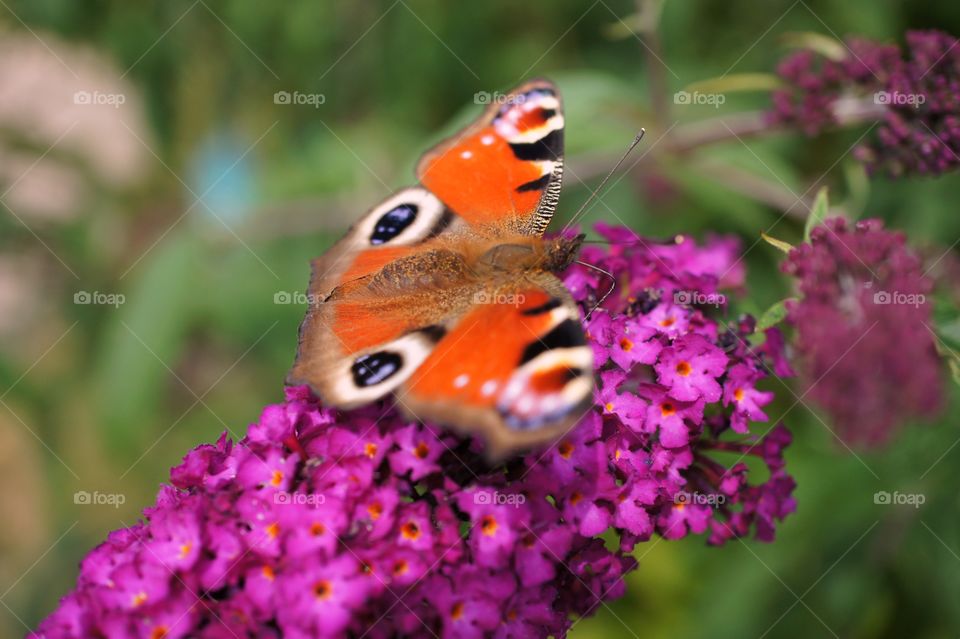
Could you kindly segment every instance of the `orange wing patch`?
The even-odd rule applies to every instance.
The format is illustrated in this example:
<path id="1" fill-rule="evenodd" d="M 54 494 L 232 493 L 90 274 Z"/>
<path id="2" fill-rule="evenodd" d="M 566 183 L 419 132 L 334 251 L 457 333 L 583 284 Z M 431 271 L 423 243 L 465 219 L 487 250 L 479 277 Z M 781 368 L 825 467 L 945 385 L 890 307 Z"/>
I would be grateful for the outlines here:
<path id="1" fill-rule="evenodd" d="M 505 97 L 502 104 L 492 104 L 478 121 L 459 135 L 440 144 L 423 156 L 417 168 L 418 177 L 423 185 L 432 192 L 448 207 L 475 229 L 507 230 L 524 235 L 540 235 L 544 231 L 558 200 L 562 174 L 563 117 L 560 99 L 552 84 L 543 80 L 526 83 Z"/>
<path id="2" fill-rule="evenodd" d="M 522 162 L 517 160 L 508 142 L 496 132 L 493 126 L 488 126 L 476 133 L 462 139 L 456 146 L 437 156 L 430 158 L 425 164 L 420 178 L 423 185 L 438 195 L 447 205 L 472 226 L 484 226 L 496 223 L 506 213 L 529 213 L 536 210 L 542 193 L 536 188 L 521 189 L 524 184 L 534 184 L 543 177 L 543 169 L 533 162 Z"/>
<path id="3" fill-rule="evenodd" d="M 524 310 L 540 308 L 551 299 L 544 290 L 534 289 L 504 296 L 503 303 L 491 303 L 478 306 L 465 315 L 437 346 L 431 355 L 407 382 L 407 392 L 420 397 L 438 398 L 480 406 L 494 406 L 509 377 L 517 370 L 522 354 L 528 345 L 547 333 L 554 322 L 549 314 L 524 314 Z M 490 345 L 485 348 L 478 348 L 479 339 Z"/>

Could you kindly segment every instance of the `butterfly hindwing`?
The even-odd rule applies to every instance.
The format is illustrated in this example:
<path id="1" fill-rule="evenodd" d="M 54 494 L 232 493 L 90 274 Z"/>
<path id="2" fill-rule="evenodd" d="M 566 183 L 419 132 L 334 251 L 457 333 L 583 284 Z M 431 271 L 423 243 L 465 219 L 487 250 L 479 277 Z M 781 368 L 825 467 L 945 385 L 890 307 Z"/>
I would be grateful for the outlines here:
<path id="1" fill-rule="evenodd" d="M 593 381 L 592 351 L 586 342 L 580 322 L 578 309 L 561 282 L 552 274 L 540 272 L 523 276 L 520 281 L 491 284 L 476 295 L 475 303 L 453 324 L 431 353 L 397 392 L 398 402 L 414 417 L 449 424 L 465 433 L 482 432 L 487 442 L 489 456 L 498 458 L 511 451 L 556 439 L 576 422 L 591 396 Z"/>
<path id="2" fill-rule="evenodd" d="M 430 150 L 420 160 L 416 171 L 420 182 L 469 224 L 480 231 L 486 228 L 526 235 L 541 235 L 552 217 L 559 196 L 563 166 L 563 140 L 564 118 L 559 94 L 553 84 L 544 80 L 534 80 L 521 85 L 508 94 L 487 94 L 493 102 L 474 124 Z"/>

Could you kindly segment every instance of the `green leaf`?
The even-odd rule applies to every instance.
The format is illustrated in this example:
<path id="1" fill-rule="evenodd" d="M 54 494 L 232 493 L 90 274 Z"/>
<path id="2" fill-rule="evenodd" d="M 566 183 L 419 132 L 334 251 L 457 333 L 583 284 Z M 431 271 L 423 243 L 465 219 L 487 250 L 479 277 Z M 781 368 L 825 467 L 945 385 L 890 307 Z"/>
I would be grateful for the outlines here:
<path id="1" fill-rule="evenodd" d="M 757 331 L 763 331 L 780 323 L 786 317 L 787 311 L 786 304 L 790 301 L 796 301 L 796 298 L 786 298 L 777 302 L 764 311 L 757 323 Z"/>
<path id="2" fill-rule="evenodd" d="M 747 91 L 762 91 L 767 92 L 784 87 L 784 83 L 777 75 L 770 73 L 742 73 L 738 74 L 730 74 L 698 81 L 688 85 L 685 89 L 687 92 L 720 93 Z"/>
<path id="3" fill-rule="evenodd" d="M 789 243 L 772 237 L 761 231 L 761 236 L 766 242 L 785 253 L 789 253 L 794 247 Z"/>
<path id="4" fill-rule="evenodd" d="M 823 187 L 817 194 L 812 207 L 807 218 L 804 229 L 804 241 L 809 242 L 811 233 L 814 227 L 823 223 L 827 216 L 829 209 L 829 205 L 827 191 L 827 187 Z"/>
<path id="5" fill-rule="evenodd" d="M 836 61 L 844 60 L 848 55 L 848 50 L 842 42 L 834 38 L 815 32 L 788 32 L 781 37 L 781 41 L 786 47 L 808 49 L 820 54 L 829 59 Z"/>

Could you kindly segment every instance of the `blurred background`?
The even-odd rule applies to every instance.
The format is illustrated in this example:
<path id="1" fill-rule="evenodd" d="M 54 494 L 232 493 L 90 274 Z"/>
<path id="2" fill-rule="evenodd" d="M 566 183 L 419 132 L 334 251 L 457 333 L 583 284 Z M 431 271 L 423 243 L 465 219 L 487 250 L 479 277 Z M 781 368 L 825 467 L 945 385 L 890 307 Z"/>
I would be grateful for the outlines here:
<path id="1" fill-rule="evenodd" d="M 790 292 L 777 270 L 782 254 L 757 240 L 761 231 L 797 242 L 815 185 L 830 185 L 832 200 L 906 231 L 918 248 L 939 256 L 960 238 L 956 175 L 932 180 L 868 180 L 847 153 L 865 130 L 851 129 L 816 138 L 757 132 L 690 150 L 684 141 L 701 140 L 726 117 L 733 128 L 770 104 L 764 91 L 730 91 L 721 104 L 677 104 L 673 94 L 706 77 L 773 71 L 792 33 L 857 34 L 900 43 L 908 28 L 938 28 L 960 35 L 960 5 L 934 2 L 685 0 L 636 4 L 630 0 L 451 3 L 429 0 L 246 2 L 242 0 L 122 1 L 0 0 L 0 522 L 0 637 L 21 636 L 52 610 L 75 581 L 78 560 L 112 529 L 133 524 L 185 452 L 226 430 L 240 438 L 265 404 L 279 400 L 304 308 L 309 263 L 365 210 L 413 178 L 414 161 L 422 151 L 479 112 L 477 103 L 537 74 L 557 81 L 566 101 L 568 166 L 559 219 L 572 214 L 642 125 L 648 132 L 628 171 L 589 212 L 586 221 L 622 223 L 653 237 L 724 232 L 742 237 L 750 286 L 734 301 L 735 312 L 759 313 Z M 797 440 L 786 456 L 800 505 L 771 545 L 736 542 L 708 549 L 701 538 L 641 544 L 625 597 L 574 627 L 572 637 L 957 637 L 960 633 L 960 480 L 952 473 L 960 460 L 954 396 L 938 423 L 908 425 L 884 450 L 850 452 L 806 406 L 773 381 L 779 397 L 771 416 L 784 415 Z M 921 506 L 874 504 L 876 491 L 922 494 Z"/>

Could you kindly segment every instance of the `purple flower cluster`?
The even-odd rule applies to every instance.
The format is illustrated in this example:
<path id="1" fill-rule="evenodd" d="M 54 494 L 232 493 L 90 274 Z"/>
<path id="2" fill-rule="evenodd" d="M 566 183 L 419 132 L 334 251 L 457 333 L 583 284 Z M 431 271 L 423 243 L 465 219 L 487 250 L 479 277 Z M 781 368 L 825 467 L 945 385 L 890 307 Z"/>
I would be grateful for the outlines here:
<path id="1" fill-rule="evenodd" d="M 892 71 L 901 66 L 901 55 L 898 46 L 878 44 L 860 37 L 846 41 L 847 55 L 839 60 L 824 57 L 811 50 L 803 49 L 790 55 L 780 62 L 777 71 L 786 86 L 772 93 L 773 110 L 769 115 L 772 122 L 800 128 L 806 135 L 814 136 L 841 124 L 846 117 L 856 117 L 858 112 L 873 112 L 878 120 L 885 109 L 873 101 L 877 93 L 890 83 Z"/>
<path id="2" fill-rule="evenodd" d="M 931 306 L 927 298 L 934 283 L 923 273 L 920 259 L 910 251 L 902 234 L 885 230 L 879 220 L 864 220 L 852 226 L 843 218 L 833 218 L 812 230 L 810 243 L 794 248 L 783 265 L 783 271 L 796 278 L 801 300 L 788 304 L 787 321 L 796 328 L 795 346 L 799 352 L 808 386 L 805 392 L 827 411 L 845 439 L 862 444 L 878 444 L 887 440 L 897 425 L 913 417 L 933 415 L 940 406 L 942 390 L 941 372 L 931 327 Z"/>
<path id="3" fill-rule="evenodd" d="M 269 407 L 236 445 L 223 436 L 216 444 L 197 447 L 174 470 L 141 524 L 113 533 L 82 562 L 77 587 L 33 635 L 50 639 L 64 637 L 244 637 L 415 636 L 527 638 L 565 635 L 573 621 L 624 592 L 623 576 L 637 565 L 629 551 L 655 534 L 671 540 L 702 533 L 712 545 L 748 535 L 771 541 L 776 524 L 794 509 L 792 478 L 785 472 L 783 454 L 791 436 L 781 424 L 760 435 L 750 434 L 751 423 L 768 419 L 762 410 L 773 394 L 757 387 L 768 369 L 788 371 L 779 334 L 770 330 L 761 348 L 750 349 L 747 339 L 759 340 L 750 317 L 728 327 L 706 313 L 724 301 L 717 288 L 743 285 L 734 241 L 713 238 L 704 247 L 685 237 L 668 244 L 641 243 L 626 229 L 602 228 L 601 232 L 619 246 L 584 249 L 583 260 L 614 275 L 617 290 L 585 321 L 597 363 L 596 406 L 557 444 L 491 468 L 483 461 L 481 444 L 430 426 L 405 421 L 387 404 L 343 413 L 320 406 L 304 387 L 289 388 L 284 403 Z M 564 279 L 586 312 L 606 290 L 607 276 L 575 264 Z M 750 483 L 747 458 L 766 464 L 763 481 Z M 619 542 L 611 547 L 598 536 L 606 532 Z"/>
<path id="4" fill-rule="evenodd" d="M 896 176 L 907 174 L 936 175 L 960 166 L 960 48 L 955 37 L 935 30 L 907 32 L 905 56 L 898 47 L 861 40 L 847 42 L 848 55 L 841 60 L 828 60 L 808 51 L 797 52 L 784 60 L 777 71 L 789 86 L 773 93 L 772 122 L 800 127 L 809 136 L 846 121 L 880 120 L 877 132 L 854 152 L 870 171 Z"/>

